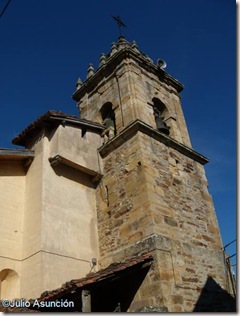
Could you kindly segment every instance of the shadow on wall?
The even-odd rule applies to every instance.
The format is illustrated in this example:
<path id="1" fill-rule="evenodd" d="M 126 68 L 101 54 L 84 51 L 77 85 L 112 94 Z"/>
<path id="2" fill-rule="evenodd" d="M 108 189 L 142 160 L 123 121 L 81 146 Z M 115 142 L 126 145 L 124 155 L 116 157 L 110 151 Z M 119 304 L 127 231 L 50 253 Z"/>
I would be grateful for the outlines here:
<path id="1" fill-rule="evenodd" d="M 53 171 L 54 169 L 55 174 L 61 177 L 61 176 L 68 179 L 72 181 L 74 181 L 90 188 L 94 188 L 97 186 L 91 181 L 91 177 L 85 173 L 79 170 L 74 169 L 64 165 L 60 165 L 58 166 L 54 166 Z"/>
<path id="2" fill-rule="evenodd" d="M 193 311 L 194 312 L 236 312 L 236 299 L 232 296 L 226 291 L 220 287 L 218 283 L 211 277 L 208 277 L 208 278 L 202 291 Z"/>

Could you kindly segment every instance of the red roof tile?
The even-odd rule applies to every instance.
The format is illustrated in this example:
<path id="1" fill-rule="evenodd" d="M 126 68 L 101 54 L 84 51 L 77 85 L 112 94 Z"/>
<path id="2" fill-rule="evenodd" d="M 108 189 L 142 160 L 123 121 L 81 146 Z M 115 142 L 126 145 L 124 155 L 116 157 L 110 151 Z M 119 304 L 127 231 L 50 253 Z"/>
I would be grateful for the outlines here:
<path id="1" fill-rule="evenodd" d="M 64 120 L 69 121 L 85 125 L 91 126 L 92 128 L 96 128 L 101 130 L 105 127 L 101 124 L 88 120 L 84 119 L 80 119 L 79 117 L 63 113 L 59 111 L 50 110 L 38 118 L 24 129 L 23 131 L 12 140 L 12 143 L 16 145 L 24 145 L 25 143 L 25 139 L 28 134 L 34 134 L 35 132 L 40 130 L 44 123 L 52 121 L 58 122 L 60 123 L 62 118 L 62 120 Z"/>
<path id="2" fill-rule="evenodd" d="M 138 264 L 143 264 L 147 262 L 152 262 L 153 258 L 150 252 L 146 254 L 128 259 L 123 262 L 115 262 L 110 265 L 106 268 L 98 271 L 98 272 L 89 274 L 85 277 L 80 279 L 75 279 L 68 282 L 62 285 L 62 287 L 55 290 L 51 291 L 44 292 L 38 300 L 38 301 L 53 300 L 68 293 L 69 292 L 76 289 L 92 283 L 98 282 L 106 278 L 113 276 L 117 272 L 122 271 L 126 269 L 134 266 Z"/>

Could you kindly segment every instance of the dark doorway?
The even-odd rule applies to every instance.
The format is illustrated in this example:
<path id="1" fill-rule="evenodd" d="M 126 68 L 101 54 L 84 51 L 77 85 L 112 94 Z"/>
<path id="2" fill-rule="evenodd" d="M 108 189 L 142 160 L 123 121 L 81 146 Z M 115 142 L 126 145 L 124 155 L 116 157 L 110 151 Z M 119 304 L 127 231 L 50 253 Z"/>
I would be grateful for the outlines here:
<path id="1" fill-rule="evenodd" d="M 130 306 L 134 297 L 147 274 L 150 267 L 143 268 L 135 266 L 123 271 L 112 277 L 107 279 L 100 282 L 95 283 L 95 287 L 91 289 L 91 312 L 126 312 Z"/>

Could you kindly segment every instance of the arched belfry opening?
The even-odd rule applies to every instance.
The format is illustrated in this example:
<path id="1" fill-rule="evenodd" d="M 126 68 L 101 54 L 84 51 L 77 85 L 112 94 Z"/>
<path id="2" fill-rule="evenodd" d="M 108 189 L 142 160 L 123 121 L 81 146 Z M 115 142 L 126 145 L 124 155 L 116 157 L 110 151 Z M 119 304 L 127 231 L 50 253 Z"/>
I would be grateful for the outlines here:
<path id="1" fill-rule="evenodd" d="M 170 127 L 165 123 L 165 119 L 166 121 L 168 111 L 165 105 L 162 101 L 157 98 L 153 98 L 152 100 L 153 104 L 153 113 L 155 120 L 156 124 L 156 128 L 161 132 L 167 135 L 171 134 L 170 133 Z"/>
<path id="2" fill-rule="evenodd" d="M 116 124 L 115 113 L 113 109 L 113 106 L 111 102 L 107 102 L 101 107 L 100 111 L 102 119 L 102 123 L 105 127 L 105 129 L 103 133 L 104 141 L 104 143 L 116 135 Z"/>

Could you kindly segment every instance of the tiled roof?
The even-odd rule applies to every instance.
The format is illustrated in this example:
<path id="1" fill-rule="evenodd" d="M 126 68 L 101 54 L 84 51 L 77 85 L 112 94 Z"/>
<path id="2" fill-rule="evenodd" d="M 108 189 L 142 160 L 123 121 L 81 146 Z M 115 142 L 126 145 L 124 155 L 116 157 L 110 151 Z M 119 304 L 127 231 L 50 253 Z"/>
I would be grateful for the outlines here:
<path id="1" fill-rule="evenodd" d="M 48 291 L 43 293 L 42 294 L 38 301 L 42 301 L 53 300 L 63 296 L 71 291 L 85 286 L 97 282 L 101 281 L 104 279 L 110 278 L 117 273 L 134 266 L 140 264 L 144 265 L 142 264 L 149 263 L 150 265 L 153 258 L 151 254 L 152 253 L 148 253 L 143 255 L 134 257 L 123 262 L 115 262 L 110 265 L 106 268 L 98 271 L 98 272 L 89 274 L 84 278 L 72 280 L 62 285 L 62 287 L 52 291 Z"/>
<path id="2" fill-rule="evenodd" d="M 79 279 L 72 280 L 62 285 L 62 287 L 52 291 L 47 291 L 42 293 L 41 297 L 37 299 L 39 302 L 42 301 L 55 300 L 67 294 L 73 290 L 79 289 L 87 285 L 104 280 L 110 278 L 114 276 L 118 273 L 123 272 L 127 269 L 133 267 L 137 265 L 142 265 L 146 264 L 151 265 L 153 258 L 150 252 L 145 254 L 128 259 L 123 262 L 115 262 L 110 265 L 106 268 L 99 271 L 95 273 L 89 273 L 86 277 Z M 1 300 L 0 303 L 0 312 L 7 313 L 5 312 L 13 313 L 38 312 L 42 312 L 39 310 L 34 310 L 30 308 L 22 307 L 4 307 Z M 31 304 L 34 300 L 30 299 L 29 301 Z"/>
<path id="3" fill-rule="evenodd" d="M 59 122 L 60 124 L 61 120 L 64 120 L 67 122 L 78 123 L 78 124 L 87 125 L 93 128 L 96 128 L 101 130 L 105 127 L 101 124 L 88 120 L 84 119 L 80 119 L 80 118 L 76 116 L 63 113 L 59 111 L 50 110 L 41 116 L 39 117 L 29 125 L 18 135 L 12 140 L 12 143 L 16 145 L 24 145 L 25 137 L 29 134 L 33 134 L 41 128 L 44 123 L 52 121 Z"/>

